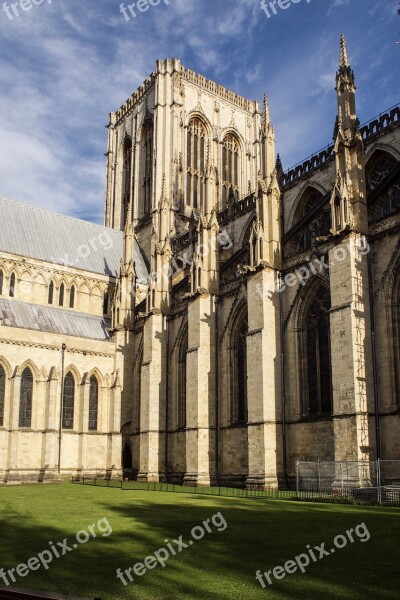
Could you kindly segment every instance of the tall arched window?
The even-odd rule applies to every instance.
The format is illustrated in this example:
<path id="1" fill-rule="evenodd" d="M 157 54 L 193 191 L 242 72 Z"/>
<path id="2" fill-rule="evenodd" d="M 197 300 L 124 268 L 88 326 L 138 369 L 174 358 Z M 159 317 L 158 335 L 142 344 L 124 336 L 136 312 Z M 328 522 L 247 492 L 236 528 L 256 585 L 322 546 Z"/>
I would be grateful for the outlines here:
<path id="1" fill-rule="evenodd" d="M 62 283 L 60 287 L 59 294 L 59 305 L 61 308 L 64 304 L 65 287 L 63 283 Z"/>
<path id="2" fill-rule="evenodd" d="M 380 150 L 376 150 L 369 160 L 366 166 L 366 173 L 367 191 L 370 192 L 376 188 L 389 174 L 393 170 L 397 163 L 397 161 L 390 153 Z"/>
<path id="3" fill-rule="evenodd" d="M 24 369 L 21 378 L 20 396 L 19 413 L 19 427 L 24 428 L 31 427 L 32 411 L 33 383 L 33 376 L 31 371 L 28 367 Z"/>
<path id="4" fill-rule="evenodd" d="M 306 379 L 306 413 L 311 414 L 332 414 L 332 385 L 330 339 L 329 313 L 331 305 L 329 289 L 320 284 L 314 295 L 305 318 L 307 368 Z"/>
<path id="5" fill-rule="evenodd" d="M 69 306 L 71 309 L 74 308 L 75 302 L 75 286 L 73 285 L 70 290 L 70 293 Z"/>
<path id="6" fill-rule="evenodd" d="M 13 272 L 10 277 L 10 282 L 9 295 L 10 297 L 14 297 L 15 295 L 15 286 L 16 280 L 15 275 Z"/>
<path id="7" fill-rule="evenodd" d="M 143 209 L 143 215 L 147 215 L 151 212 L 152 194 L 152 184 L 153 162 L 153 132 L 154 128 L 152 119 L 147 119 L 143 127 L 142 138 L 142 175 L 143 179 L 142 183 Z"/>
<path id="8" fill-rule="evenodd" d="M 293 252 L 302 252 L 311 248 L 315 244 L 318 237 L 328 236 L 331 228 L 332 212 L 329 203 L 329 199 L 326 204 L 311 221 L 311 218 L 293 239 L 290 250 Z M 320 191 L 310 185 L 301 196 L 294 214 L 293 222 L 293 226 L 306 217 L 322 199 L 323 195 Z"/>
<path id="9" fill-rule="evenodd" d="M 75 379 L 70 371 L 64 378 L 63 393 L 63 404 L 62 427 L 64 429 L 73 429 L 74 421 L 74 411 L 75 389 Z"/>
<path id="10" fill-rule="evenodd" d="M 204 204 L 205 194 L 205 162 L 206 140 L 206 130 L 201 120 L 197 118 L 193 118 L 189 123 L 187 135 L 187 174 L 186 197 L 186 204 L 196 209 L 202 208 Z"/>
<path id="11" fill-rule="evenodd" d="M 109 310 L 109 296 L 107 292 L 104 294 L 103 305 L 103 315 L 107 315 Z"/>
<path id="12" fill-rule="evenodd" d="M 131 166 L 132 162 L 132 142 L 131 138 L 126 138 L 124 145 L 123 154 L 123 158 L 122 199 L 122 208 L 121 215 L 122 227 L 125 227 L 126 219 L 129 203 L 131 200 L 131 190 L 132 182 L 131 180 L 132 170 Z"/>
<path id="13" fill-rule="evenodd" d="M 52 280 L 49 285 L 48 298 L 48 304 L 51 305 L 53 304 L 54 294 L 54 284 Z"/>
<path id="14" fill-rule="evenodd" d="M 240 316 L 237 321 L 232 334 L 231 358 L 232 388 L 231 419 L 233 423 L 245 423 L 247 420 L 247 336 L 248 330 L 247 311 L 243 309 Z"/>
<path id="15" fill-rule="evenodd" d="M 3 293 L 3 285 L 4 277 L 3 272 L 4 271 L 0 270 L 0 295 L 4 294 Z"/>
<path id="16" fill-rule="evenodd" d="M 97 378 L 93 375 L 90 379 L 89 394 L 89 418 L 88 429 L 92 431 L 97 430 L 98 412 L 98 391 L 99 387 Z"/>
<path id="17" fill-rule="evenodd" d="M 188 337 L 187 328 L 182 337 L 181 343 L 180 345 L 178 359 L 177 388 L 178 410 L 178 427 L 182 428 L 186 427 L 186 385 L 187 363 Z"/>
<path id="18" fill-rule="evenodd" d="M 4 414 L 5 398 L 5 394 L 6 376 L 4 368 L 0 365 L 0 427 L 2 427 L 4 423 Z"/>
<path id="19" fill-rule="evenodd" d="M 232 134 L 228 134 L 224 139 L 222 149 L 222 208 L 226 207 L 234 201 L 238 201 L 239 197 L 239 143 L 236 137 Z"/>

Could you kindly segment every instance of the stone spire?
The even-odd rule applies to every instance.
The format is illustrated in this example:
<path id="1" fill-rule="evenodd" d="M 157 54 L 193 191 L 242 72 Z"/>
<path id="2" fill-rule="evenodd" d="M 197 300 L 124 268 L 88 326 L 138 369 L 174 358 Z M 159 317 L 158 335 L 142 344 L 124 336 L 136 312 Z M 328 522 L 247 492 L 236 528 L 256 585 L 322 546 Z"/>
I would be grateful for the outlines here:
<path id="1" fill-rule="evenodd" d="M 263 128 L 264 133 L 267 133 L 268 129 L 271 125 L 270 115 L 269 108 L 268 97 L 265 93 L 264 95 L 263 104 L 263 118 L 262 122 Z"/>
<path id="2" fill-rule="evenodd" d="M 344 34 L 342 34 L 341 37 L 340 43 L 341 47 L 340 56 L 340 68 L 345 68 L 350 66 L 348 56 L 346 39 Z"/>
<path id="3" fill-rule="evenodd" d="M 342 34 L 340 44 L 340 54 L 339 69 L 336 76 L 336 88 L 338 99 L 338 120 L 344 131 L 350 127 L 354 127 L 356 123 L 355 94 L 356 88 L 354 74 L 350 66 L 347 49 L 347 44 L 344 36 Z"/>
<path id="4" fill-rule="evenodd" d="M 334 129 L 334 145 L 336 168 L 336 178 L 332 188 L 331 204 L 332 214 L 332 233 L 337 234 L 350 229 L 356 230 L 363 233 L 368 233 L 368 224 L 366 202 L 364 152 L 362 138 L 359 127 L 359 123 L 356 112 L 356 91 L 354 74 L 350 66 L 345 38 L 342 34 L 340 42 L 340 54 L 339 69 L 336 76 L 337 104 L 338 108 L 337 117 Z"/>

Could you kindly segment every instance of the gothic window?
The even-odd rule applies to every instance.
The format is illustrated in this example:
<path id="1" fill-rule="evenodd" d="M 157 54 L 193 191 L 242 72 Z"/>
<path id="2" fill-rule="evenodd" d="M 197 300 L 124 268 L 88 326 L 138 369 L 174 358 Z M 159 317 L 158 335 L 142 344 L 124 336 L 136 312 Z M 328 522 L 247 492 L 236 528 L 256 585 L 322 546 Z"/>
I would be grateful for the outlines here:
<path id="1" fill-rule="evenodd" d="M 97 378 L 93 375 L 90 379 L 89 394 L 89 422 L 88 426 L 89 430 L 93 431 L 97 431 L 98 409 L 98 391 L 99 387 Z"/>
<path id="2" fill-rule="evenodd" d="M 4 294 L 3 293 L 3 283 L 4 279 L 3 272 L 4 271 L 0 270 L 0 295 Z"/>
<path id="3" fill-rule="evenodd" d="M 48 298 L 48 304 L 51 305 L 53 304 L 54 290 L 54 284 L 52 280 L 49 285 Z"/>
<path id="4" fill-rule="evenodd" d="M 376 151 L 368 162 L 366 169 L 367 191 L 370 192 L 376 188 L 389 174 L 393 170 L 397 163 L 396 159 L 393 156 L 386 152 L 380 151 Z"/>
<path id="5" fill-rule="evenodd" d="M 109 298 L 108 293 L 106 293 L 104 294 L 103 307 L 103 315 L 107 315 L 108 313 L 109 308 L 108 306 L 109 302 Z"/>
<path id="6" fill-rule="evenodd" d="M 236 137 L 232 134 L 228 134 L 223 141 L 222 152 L 222 209 L 226 208 L 232 201 L 238 201 L 239 197 L 239 143 Z"/>
<path id="7" fill-rule="evenodd" d="M 131 138 L 127 138 L 124 143 L 123 156 L 123 176 L 122 203 L 122 226 L 125 227 L 127 213 L 129 204 L 131 200 L 131 175 L 132 171 L 131 167 L 132 159 L 132 142 Z"/>
<path id="8" fill-rule="evenodd" d="M 0 427 L 2 427 L 4 423 L 4 414 L 5 396 L 5 392 L 6 376 L 4 368 L 0 365 Z"/>
<path id="9" fill-rule="evenodd" d="M 63 393 L 63 403 L 62 426 L 63 429 L 73 429 L 74 419 L 74 412 L 75 390 L 75 380 L 72 373 L 68 373 L 64 378 Z"/>
<path id="10" fill-rule="evenodd" d="M 71 309 L 74 308 L 75 302 L 75 286 L 72 286 L 70 290 L 70 293 L 69 306 Z"/>
<path id="11" fill-rule="evenodd" d="M 335 223 L 335 227 L 338 231 L 342 229 L 341 211 L 341 207 L 340 198 L 336 195 L 334 202 L 334 207 Z"/>
<path id="12" fill-rule="evenodd" d="M 233 384 L 232 394 L 231 417 L 232 423 L 245 423 L 247 420 L 247 335 L 248 331 L 247 314 L 243 311 L 235 326 L 233 333 L 231 353 L 232 364 Z"/>
<path id="13" fill-rule="evenodd" d="M 182 428 L 186 427 L 186 387 L 187 365 L 188 336 L 187 329 L 182 338 L 179 350 L 178 363 L 178 384 L 177 388 L 178 392 L 178 427 Z"/>
<path id="14" fill-rule="evenodd" d="M 293 238 L 297 241 L 297 247 L 292 248 L 297 251 L 302 252 L 313 247 L 317 240 L 317 238 L 329 235 L 331 227 L 331 212 L 330 208 L 325 208 L 311 221 L 306 224 L 301 230 L 297 237 Z M 323 196 L 318 190 L 310 186 L 306 190 L 303 194 L 298 204 L 294 217 L 293 225 L 306 218 L 310 212 L 320 201 Z"/>
<path id="15" fill-rule="evenodd" d="M 142 171 L 143 179 L 142 184 L 143 206 L 143 215 L 149 215 L 151 208 L 152 186 L 153 158 L 153 123 L 151 119 L 148 119 L 144 124 L 142 136 L 143 137 L 142 148 Z"/>
<path id="16" fill-rule="evenodd" d="M 390 187 L 390 188 L 383 196 L 381 204 L 382 208 L 381 216 L 384 218 L 400 210 L 400 181 Z"/>
<path id="17" fill-rule="evenodd" d="M 63 283 L 62 283 L 60 287 L 59 294 L 59 305 L 61 308 L 64 304 L 65 287 Z"/>
<path id="18" fill-rule="evenodd" d="M 306 413 L 315 415 L 322 414 L 332 414 L 332 383 L 330 349 L 330 336 L 329 313 L 331 304 L 329 290 L 321 284 L 314 295 L 305 319 L 306 355 L 307 365 L 305 387 L 307 391 L 305 402 Z"/>
<path id="19" fill-rule="evenodd" d="M 187 136 L 187 177 L 186 204 L 198 210 L 203 207 L 205 195 L 205 160 L 206 138 L 206 131 L 204 125 L 198 118 L 193 118 L 189 124 Z"/>
<path id="20" fill-rule="evenodd" d="M 24 369 L 21 378 L 20 396 L 19 413 L 19 427 L 23 428 L 27 428 L 31 427 L 32 409 L 33 383 L 33 376 L 31 371 L 28 367 Z"/>
<path id="21" fill-rule="evenodd" d="M 16 280 L 15 275 L 13 272 L 10 277 L 10 281 L 9 294 L 10 297 L 14 297 L 15 295 L 15 284 Z"/>

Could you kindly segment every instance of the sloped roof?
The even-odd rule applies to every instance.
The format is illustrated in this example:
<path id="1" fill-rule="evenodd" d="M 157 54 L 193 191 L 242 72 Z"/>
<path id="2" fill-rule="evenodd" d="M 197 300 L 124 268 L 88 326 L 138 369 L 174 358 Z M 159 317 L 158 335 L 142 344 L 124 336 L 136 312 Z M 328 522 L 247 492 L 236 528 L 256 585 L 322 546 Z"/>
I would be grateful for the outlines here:
<path id="1" fill-rule="evenodd" d="M 25 303 L 20 301 L 0 298 L 0 336 L 2 327 L 11 327 L 65 335 L 98 340 L 108 340 L 110 336 L 107 330 L 111 325 L 110 319 L 103 318 L 56 308 Z"/>
<path id="2" fill-rule="evenodd" d="M 0 250 L 6 252 L 84 270 L 95 273 L 110 275 L 116 277 L 119 273 L 121 259 L 123 255 L 124 233 L 119 231 L 78 219 L 9 200 L 5 198 L 0 198 Z M 134 256 L 138 277 L 147 279 L 148 271 L 143 255 L 136 240 L 134 240 Z"/>

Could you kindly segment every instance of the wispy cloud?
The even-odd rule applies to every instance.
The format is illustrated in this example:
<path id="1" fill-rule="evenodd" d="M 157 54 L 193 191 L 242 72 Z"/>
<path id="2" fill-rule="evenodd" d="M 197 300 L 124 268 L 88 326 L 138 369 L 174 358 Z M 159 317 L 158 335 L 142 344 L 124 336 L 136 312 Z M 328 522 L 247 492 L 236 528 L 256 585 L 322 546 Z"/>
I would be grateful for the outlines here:
<path id="1" fill-rule="evenodd" d="M 342 30 L 347 34 L 352 64 L 356 71 L 359 88 L 358 102 L 362 120 L 395 102 L 399 76 L 398 46 L 393 43 L 398 33 L 398 17 L 378 0 L 328 1 L 297 4 L 270 19 L 266 18 L 257 0 L 170 0 L 169 7 L 162 3 L 126 22 L 119 10 L 120 0 L 57 0 L 51 5 L 40 5 L 10 21 L 0 8 L 0 33 L 2 40 L 0 63 L 0 193 L 21 201 L 100 222 L 103 218 L 107 113 L 118 108 L 153 70 L 156 59 L 177 56 L 186 65 L 248 97 L 260 99 L 267 90 L 277 134 L 277 145 L 287 166 L 330 141 L 335 114 L 334 77 L 338 59 L 338 40 Z"/>

